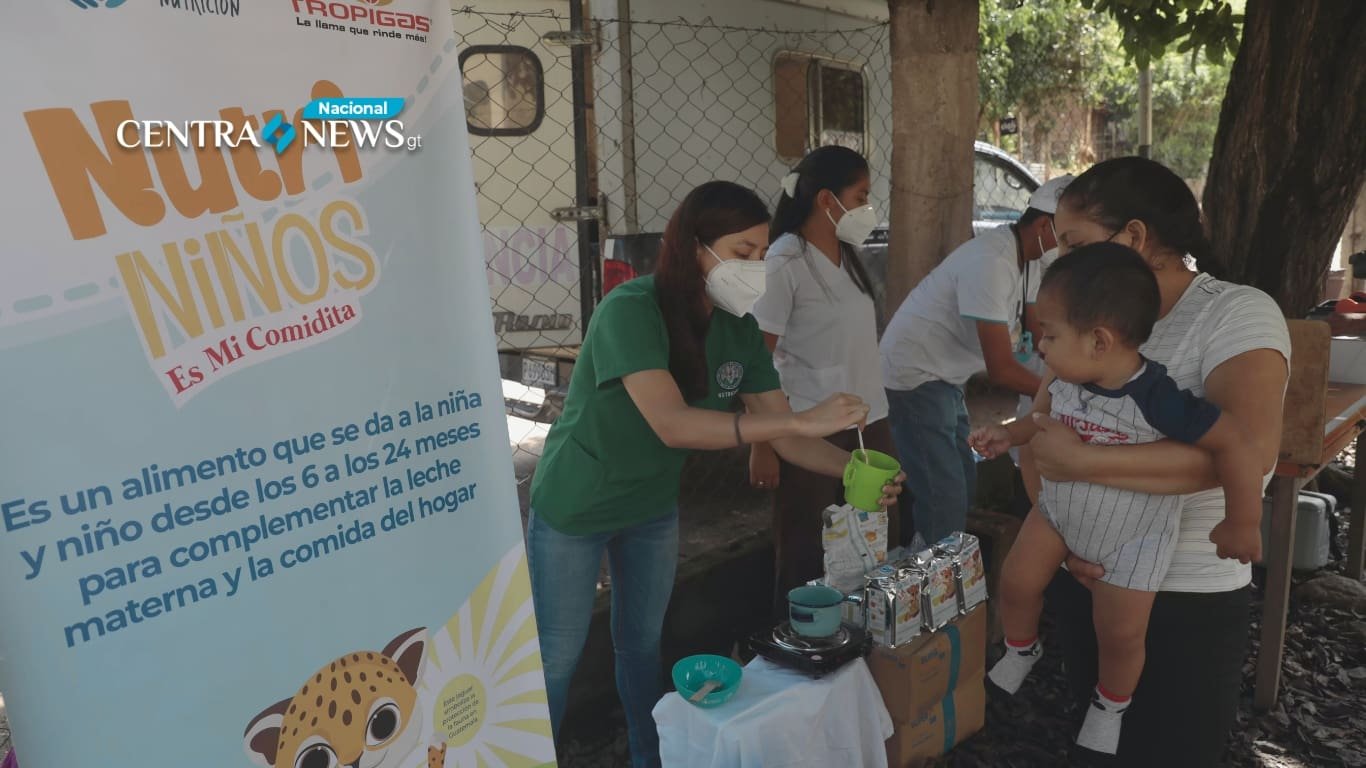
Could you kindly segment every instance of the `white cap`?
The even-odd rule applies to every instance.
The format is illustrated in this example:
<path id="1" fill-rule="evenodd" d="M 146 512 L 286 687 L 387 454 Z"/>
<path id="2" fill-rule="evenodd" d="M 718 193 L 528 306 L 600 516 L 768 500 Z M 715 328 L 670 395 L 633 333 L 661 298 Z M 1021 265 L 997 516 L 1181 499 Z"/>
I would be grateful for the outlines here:
<path id="1" fill-rule="evenodd" d="M 1050 214 L 1056 213 L 1058 199 L 1065 188 L 1075 178 L 1070 173 L 1049 180 L 1036 189 L 1031 195 L 1028 202 L 1028 207 Z"/>

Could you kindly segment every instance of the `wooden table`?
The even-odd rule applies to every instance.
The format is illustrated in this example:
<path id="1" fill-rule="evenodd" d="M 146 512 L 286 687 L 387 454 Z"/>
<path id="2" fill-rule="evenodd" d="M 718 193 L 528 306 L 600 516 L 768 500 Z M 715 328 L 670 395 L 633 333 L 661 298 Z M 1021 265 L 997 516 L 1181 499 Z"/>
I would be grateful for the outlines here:
<path id="1" fill-rule="evenodd" d="M 1321 448 L 1315 461 L 1303 454 L 1287 458 L 1284 450 L 1270 485 L 1272 499 L 1270 534 L 1264 545 L 1263 561 L 1267 570 L 1265 597 L 1254 702 L 1259 709 L 1269 709 L 1275 705 L 1279 689 L 1290 588 L 1299 491 L 1355 439 L 1358 461 L 1366 454 L 1366 385 L 1328 383 L 1324 394 L 1321 421 L 1316 417 L 1307 423 L 1323 423 Z M 1350 540 L 1346 576 L 1360 580 L 1363 568 L 1363 546 L 1366 542 L 1366 467 L 1355 472 L 1351 504 Z M 1286 403 L 1288 425 L 1295 410 L 1314 407 L 1318 403 L 1306 403 L 1304 398 L 1292 399 L 1288 392 Z"/>

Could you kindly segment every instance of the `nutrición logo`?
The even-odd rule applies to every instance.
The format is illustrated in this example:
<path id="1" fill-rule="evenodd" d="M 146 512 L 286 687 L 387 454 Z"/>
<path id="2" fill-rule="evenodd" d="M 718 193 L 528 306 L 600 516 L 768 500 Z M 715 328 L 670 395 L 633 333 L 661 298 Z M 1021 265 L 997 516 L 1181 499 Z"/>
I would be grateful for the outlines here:
<path id="1" fill-rule="evenodd" d="M 103 7 L 113 9 L 125 4 L 126 0 L 69 0 L 79 8 L 87 9 Z"/>

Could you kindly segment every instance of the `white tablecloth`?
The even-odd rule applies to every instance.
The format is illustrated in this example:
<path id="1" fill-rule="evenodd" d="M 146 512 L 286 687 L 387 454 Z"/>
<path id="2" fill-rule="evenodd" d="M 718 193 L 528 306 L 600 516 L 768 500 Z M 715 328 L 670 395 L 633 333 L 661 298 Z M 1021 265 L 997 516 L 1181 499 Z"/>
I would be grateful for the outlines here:
<path id="1" fill-rule="evenodd" d="M 688 703 L 677 693 L 668 693 L 656 706 L 653 712 L 659 733 L 661 760 L 666 768 L 824 768 L 835 766 L 887 768 L 885 741 L 893 735 L 893 725 L 879 691 L 862 658 L 817 681 L 757 657 L 745 669 L 740 688 L 728 703 L 713 709 L 703 709 Z"/>

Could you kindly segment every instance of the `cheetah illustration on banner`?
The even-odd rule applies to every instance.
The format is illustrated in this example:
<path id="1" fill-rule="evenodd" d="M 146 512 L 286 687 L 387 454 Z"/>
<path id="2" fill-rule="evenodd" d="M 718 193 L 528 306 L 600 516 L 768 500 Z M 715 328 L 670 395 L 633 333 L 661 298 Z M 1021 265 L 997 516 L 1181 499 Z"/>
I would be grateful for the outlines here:
<path id="1" fill-rule="evenodd" d="M 427 643 L 425 627 L 399 634 L 382 652 L 360 651 L 341 656 L 316 672 L 292 698 L 280 701 L 254 717 L 244 733 L 245 748 L 252 760 L 265 768 L 331 768 L 338 765 L 364 765 L 368 768 L 401 768 L 422 741 L 422 707 L 415 687 L 425 664 Z"/>

